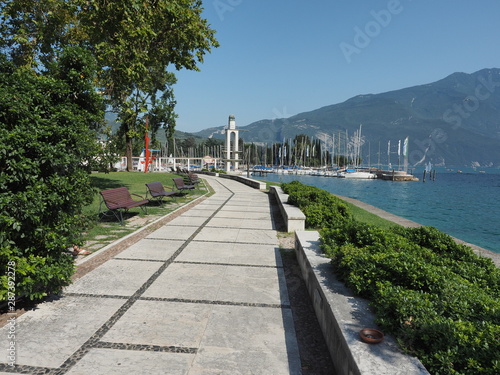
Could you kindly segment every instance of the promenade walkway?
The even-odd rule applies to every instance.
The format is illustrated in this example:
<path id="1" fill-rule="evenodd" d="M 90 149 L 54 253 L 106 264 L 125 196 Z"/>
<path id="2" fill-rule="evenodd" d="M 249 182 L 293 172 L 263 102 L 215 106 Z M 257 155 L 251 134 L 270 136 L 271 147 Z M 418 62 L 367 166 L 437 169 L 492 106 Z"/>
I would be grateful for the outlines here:
<path id="1" fill-rule="evenodd" d="M 36 310 L 27 312 L 16 319 L 15 343 L 16 363 L 13 368 L 6 363 L 7 341 L 7 326 L 1 330 L 2 354 L 0 360 L 0 374 L 14 373 L 37 374 L 149 374 L 273 374 L 300 374 L 301 365 L 279 248 L 276 228 L 268 198 L 264 193 L 228 179 L 207 177 L 215 194 L 148 235 L 74 282 L 60 298 L 39 305 Z"/>

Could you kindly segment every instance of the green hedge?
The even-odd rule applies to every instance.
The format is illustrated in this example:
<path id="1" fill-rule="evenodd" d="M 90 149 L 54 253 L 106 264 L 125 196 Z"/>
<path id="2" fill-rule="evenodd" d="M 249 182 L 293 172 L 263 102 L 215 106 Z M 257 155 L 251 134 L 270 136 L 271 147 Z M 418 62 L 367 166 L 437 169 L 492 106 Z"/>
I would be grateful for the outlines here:
<path id="1" fill-rule="evenodd" d="M 74 269 L 74 261 L 67 249 L 78 243 L 84 219 L 81 214 L 82 207 L 92 201 L 94 193 L 90 184 L 88 169 L 91 158 L 98 149 L 95 130 L 103 115 L 102 101 L 92 86 L 93 71 L 91 60 L 79 48 L 65 50 L 58 58 L 57 64 L 42 74 L 23 68 L 16 68 L 4 56 L 0 56 L 0 301 L 22 296 L 34 300 L 59 291 L 69 283 Z"/>
<path id="2" fill-rule="evenodd" d="M 314 187 L 302 184 L 296 181 L 280 184 L 285 193 L 289 195 L 288 202 L 300 208 L 306 216 L 305 228 L 321 228 L 327 226 L 331 227 L 339 225 L 344 222 L 352 220 L 352 215 L 347 206 L 342 200 L 321 189 Z"/>
<path id="3" fill-rule="evenodd" d="M 397 226 L 385 229 L 351 220 L 342 220 L 320 230 L 323 252 L 332 259 L 333 270 L 342 281 L 357 294 L 369 299 L 377 317 L 377 322 L 383 330 L 393 335 L 408 353 L 417 356 L 432 374 L 500 374 L 500 271 L 490 259 L 477 256 L 470 247 L 456 243 L 451 237 L 431 227 L 405 228 Z M 309 187 L 294 185 L 295 194 L 299 196 L 307 195 L 312 198 Z M 335 211 L 336 204 L 330 208 Z"/>

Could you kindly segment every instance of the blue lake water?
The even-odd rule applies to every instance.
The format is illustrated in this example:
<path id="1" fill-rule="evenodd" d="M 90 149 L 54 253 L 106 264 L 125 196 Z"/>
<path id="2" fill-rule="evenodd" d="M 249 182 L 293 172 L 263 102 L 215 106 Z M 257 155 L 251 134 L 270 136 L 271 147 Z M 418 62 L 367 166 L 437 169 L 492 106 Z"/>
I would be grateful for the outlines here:
<path id="1" fill-rule="evenodd" d="M 317 176 L 270 174 L 266 177 L 256 177 L 260 179 L 278 182 L 288 182 L 297 180 L 305 184 L 315 186 L 333 193 L 360 200 L 394 214 L 425 225 L 434 227 L 457 238 L 500 254 L 500 169 L 486 169 L 484 173 L 479 173 L 471 170 L 460 173 L 437 169 L 435 181 L 422 182 L 422 173 L 417 170 L 415 174 L 421 181 L 399 182 L 376 180 L 358 180 Z"/>

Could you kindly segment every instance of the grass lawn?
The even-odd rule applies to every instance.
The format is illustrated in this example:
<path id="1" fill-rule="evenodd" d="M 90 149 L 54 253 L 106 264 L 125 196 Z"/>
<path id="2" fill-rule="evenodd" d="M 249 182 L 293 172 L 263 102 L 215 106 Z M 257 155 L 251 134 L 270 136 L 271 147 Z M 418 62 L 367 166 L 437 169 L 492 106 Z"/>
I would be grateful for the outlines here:
<path id="1" fill-rule="evenodd" d="M 385 229 L 398 225 L 400 225 L 386 219 L 382 218 L 355 205 L 351 203 L 344 201 L 344 203 L 348 206 L 356 220 L 368 224 L 378 226 Z"/>
<path id="2" fill-rule="evenodd" d="M 163 200 L 164 205 L 160 206 L 155 200 L 146 204 L 147 216 L 140 207 L 132 208 L 124 217 L 125 224 L 121 225 L 114 216 L 108 216 L 98 220 L 98 214 L 102 199 L 98 191 L 126 186 L 131 194 L 136 194 L 145 198 L 147 190 L 145 183 L 160 181 L 166 190 L 174 190 L 172 178 L 179 177 L 179 174 L 167 173 L 116 172 L 109 173 L 95 173 L 91 175 L 91 183 L 96 193 L 93 202 L 84 208 L 83 214 L 96 220 L 90 220 L 90 226 L 81 234 L 85 249 L 94 251 L 110 243 L 171 212 L 188 203 L 198 197 L 209 193 L 208 187 L 202 182 L 187 194 L 167 197 Z M 140 198 L 132 195 L 132 199 L 139 200 Z"/>
<path id="3" fill-rule="evenodd" d="M 162 183 L 166 191 L 175 189 L 172 179 L 180 175 L 169 173 L 113 172 L 109 173 L 95 173 L 91 175 L 91 183 L 96 193 L 93 202 L 84 209 L 84 214 L 94 219 L 90 221 L 89 227 L 84 229 L 82 234 L 83 248 L 91 251 L 95 251 L 120 238 L 135 231 L 141 227 L 179 208 L 202 195 L 211 194 L 209 187 L 202 182 L 193 190 L 183 196 L 165 197 L 163 207 L 154 201 L 147 204 L 147 216 L 139 206 L 132 209 L 124 215 L 125 225 L 121 225 L 113 215 L 98 220 L 98 215 L 101 202 L 99 191 L 126 186 L 131 193 L 146 197 L 146 183 L 158 181 Z M 356 220 L 386 228 L 396 225 L 392 222 L 384 219 L 352 204 L 345 202 L 349 207 Z M 272 185 L 281 185 L 277 183 L 264 181 L 267 185 L 267 190 Z M 131 196 L 138 201 L 139 197 Z"/>

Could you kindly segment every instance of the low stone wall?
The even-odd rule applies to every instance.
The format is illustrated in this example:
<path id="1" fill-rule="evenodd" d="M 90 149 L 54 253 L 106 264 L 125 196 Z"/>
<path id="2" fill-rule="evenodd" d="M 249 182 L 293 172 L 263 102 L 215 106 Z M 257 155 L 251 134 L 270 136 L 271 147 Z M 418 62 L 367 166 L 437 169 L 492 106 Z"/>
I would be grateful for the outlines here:
<path id="1" fill-rule="evenodd" d="M 297 231 L 295 248 L 298 260 L 317 316 L 338 375 L 370 375 L 385 374 L 418 375 L 429 374 L 418 359 L 404 354 L 399 348 L 392 337 L 386 336 L 380 344 L 367 344 L 360 340 L 359 331 L 364 328 L 377 328 L 374 322 L 375 318 L 368 305 L 368 301 L 353 295 L 342 282 L 338 281 L 331 269 L 330 260 L 323 255 L 319 247 L 319 233 L 314 231 Z"/>
<path id="2" fill-rule="evenodd" d="M 281 214 L 287 227 L 287 232 L 301 231 L 305 230 L 305 220 L 306 218 L 303 212 L 297 207 L 293 205 L 288 204 L 288 194 L 284 193 L 281 187 L 277 186 L 270 186 L 270 193 L 275 196 L 279 206 Z"/>
<path id="3" fill-rule="evenodd" d="M 263 190 L 267 189 L 266 188 L 266 184 L 267 183 L 256 180 L 245 177 L 241 175 L 229 174 L 225 174 L 221 173 L 220 172 L 219 177 L 232 179 L 252 187 L 256 189 Z"/>

